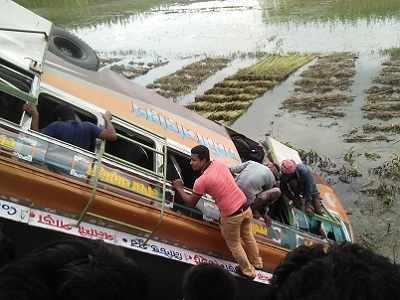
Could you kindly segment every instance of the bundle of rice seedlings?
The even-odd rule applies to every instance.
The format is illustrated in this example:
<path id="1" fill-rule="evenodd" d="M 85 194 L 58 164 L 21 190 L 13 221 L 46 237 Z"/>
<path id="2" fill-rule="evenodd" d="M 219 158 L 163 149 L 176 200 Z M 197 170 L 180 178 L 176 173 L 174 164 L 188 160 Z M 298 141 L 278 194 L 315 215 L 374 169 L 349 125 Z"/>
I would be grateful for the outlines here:
<path id="1" fill-rule="evenodd" d="M 157 80 L 152 84 L 147 85 L 148 88 L 159 89 L 156 93 L 162 94 L 166 94 L 171 95 L 171 98 L 175 98 L 182 95 L 188 94 L 194 90 L 200 83 L 210 76 L 214 74 L 219 70 L 226 67 L 230 60 L 225 58 L 207 58 L 200 61 L 191 64 L 181 69 L 170 75 L 162 77 Z M 163 92 L 164 91 L 169 91 L 169 93 Z"/>
<path id="2" fill-rule="evenodd" d="M 268 55 L 263 58 L 256 64 L 250 67 L 240 70 L 234 78 L 240 78 L 242 79 L 249 78 L 249 80 L 261 80 L 270 78 L 280 81 L 288 77 L 289 73 L 290 74 L 305 64 L 311 61 L 315 57 L 312 55 L 291 54 L 283 56 L 279 55 Z"/>
<path id="3" fill-rule="evenodd" d="M 400 118 L 400 112 L 396 112 L 380 111 L 376 111 L 372 112 L 368 112 L 364 117 L 370 120 L 375 119 L 385 120 L 386 121 L 395 118 Z"/>
<path id="4" fill-rule="evenodd" d="M 351 83 L 352 82 L 346 79 L 335 79 L 337 80 L 331 79 L 327 79 L 307 78 L 303 78 L 298 80 L 295 82 L 295 85 L 302 86 L 318 86 L 322 85 L 338 87 L 349 87 Z"/>
<path id="5" fill-rule="evenodd" d="M 386 75 L 381 75 L 377 77 L 374 81 L 376 83 L 384 84 L 389 85 L 400 85 L 400 74 L 398 75 L 392 75 L 384 74 Z"/>
<path id="6" fill-rule="evenodd" d="M 378 132 L 385 132 L 396 133 L 396 134 L 400 133 L 400 124 L 382 125 L 373 125 L 367 124 L 362 127 L 364 133 Z"/>
<path id="7" fill-rule="evenodd" d="M 249 102 L 224 102 L 220 103 L 204 102 L 195 102 L 188 105 L 186 107 L 192 110 L 197 111 L 202 111 L 213 112 L 217 111 L 236 110 L 242 110 L 246 109 L 250 106 L 252 102 L 248 101 Z"/>
<path id="8" fill-rule="evenodd" d="M 336 106 L 345 102 L 349 102 L 353 101 L 353 97 L 341 94 L 337 94 L 333 95 L 326 95 L 304 96 L 293 96 L 285 100 L 283 103 L 284 106 L 303 105 L 310 105 L 315 104 L 319 106 L 319 107 Z"/>
<path id="9" fill-rule="evenodd" d="M 398 87 L 397 89 L 391 86 L 371 86 L 367 91 L 368 94 L 391 94 L 395 92 L 398 93 L 400 93 L 400 89 Z"/>
<path id="10" fill-rule="evenodd" d="M 348 60 L 353 60 L 357 58 L 357 55 L 353 53 L 349 52 L 336 52 L 338 53 L 333 53 L 325 55 L 320 57 L 320 61 L 323 63 L 337 63 Z"/>
<path id="11" fill-rule="evenodd" d="M 265 93 L 265 89 L 263 88 L 259 88 L 252 86 L 244 88 L 223 87 L 215 87 L 205 92 L 205 94 L 209 95 L 210 94 L 220 94 L 227 95 L 246 94 L 251 94 L 256 96 L 261 95 Z"/>
<path id="12" fill-rule="evenodd" d="M 317 86 L 299 86 L 295 87 L 294 91 L 296 92 L 311 93 L 327 93 L 332 91 L 336 88 L 335 87 L 327 85 L 319 85 L 321 86 L 315 85 Z"/>
<path id="13" fill-rule="evenodd" d="M 399 67 L 400 65 L 400 60 L 390 60 L 383 62 L 382 65 L 385 66 L 395 66 Z"/>
<path id="14" fill-rule="evenodd" d="M 379 103 L 381 104 L 368 104 L 363 106 L 362 109 L 362 110 L 367 111 L 392 111 L 390 112 L 400 111 L 400 104 L 385 104 Z"/>
<path id="15" fill-rule="evenodd" d="M 235 111 L 226 111 L 212 112 L 208 117 L 208 119 L 212 120 L 216 120 L 233 121 L 237 119 L 243 112 L 242 110 L 237 110 Z"/>
<path id="16" fill-rule="evenodd" d="M 343 69 L 341 70 L 317 70 L 319 71 L 312 70 L 308 70 L 302 73 L 301 75 L 302 77 L 321 78 L 330 78 L 334 77 L 339 78 L 350 78 L 354 76 L 355 75 L 355 71 L 350 69 Z"/>
<path id="17" fill-rule="evenodd" d="M 227 96 L 223 95 L 215 95 L 211 94 L 213 95 L 204 95 L 196 96 L 195 101 L 195 102 L 199 101 L 210 102 L 228 102 L 243 101 L 243 102 L 247 101 L 251 101 L 255 99 L 254 95 L 245 94 L 231 95 Z"/>
<path id="18" fill-rule="evenodd" d="M 400 71 L 400 66 L 386 66 L 388 67 L 384 67 L 381 71 L 383 73 L 399 73 Z"/>
<path id="19" fill-rule="evenodd" d="M 226 79 L 222 82 L 220 82 L 214 85 L 214 87 L 233 88 L 249 88 L 253 87 L 262 88 L 268 89 L 273 87 L 278 83 L 275 81 L 267 80 L 253 81 L 249 81 L 243 80 L 245 81 L 237 80 L 230 79 L 228 80 Z"/>

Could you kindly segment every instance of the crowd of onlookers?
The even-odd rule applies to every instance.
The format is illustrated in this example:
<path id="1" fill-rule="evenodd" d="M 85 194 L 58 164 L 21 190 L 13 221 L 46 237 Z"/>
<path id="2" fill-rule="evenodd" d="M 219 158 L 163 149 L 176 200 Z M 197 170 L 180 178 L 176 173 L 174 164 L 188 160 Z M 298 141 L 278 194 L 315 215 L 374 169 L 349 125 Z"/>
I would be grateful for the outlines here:
<path id="1" fill-rule="evenodd" d="M 124 254 L 123 249 L 100 241 L 71 238 L 51 242 L 19 258 L 15 258 L 15 250 L 12 242 L 3 234 L 0 238 L 0 299 L 15 300 L 56 299 L 74 300 L 107 299 L 118 300 L 149 299 L 149 277 L 141 268 L 139 264 Z M 328 247 L 320 245 L 311 247 L 301 246 L 290 253 L 275 271 L 270 285 L 265 285 L 265 300 L 348 300 L 385 300 L 400 299 L 400 268 L 386 258 L 356 244 L 343 244 Z M 181 293 L 184 300 L 231 300 L 238 299 L 238 278 L 219 266 L 210 264 L 201 264 L 189 268 L 183 276 Z M 255 299 L 249 290 L 248 299 Z M 154 272 L 158 272 L 155 265 Z"/>

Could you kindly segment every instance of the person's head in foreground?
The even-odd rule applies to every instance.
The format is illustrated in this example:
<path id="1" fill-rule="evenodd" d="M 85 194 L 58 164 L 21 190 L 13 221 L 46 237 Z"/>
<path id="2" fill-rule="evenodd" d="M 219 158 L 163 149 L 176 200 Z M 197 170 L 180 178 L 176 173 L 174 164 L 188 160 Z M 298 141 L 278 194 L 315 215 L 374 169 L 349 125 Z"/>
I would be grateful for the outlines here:
<path id="1" fill-rule="evenodd" d="M 381 300 L 400 299 L 400 271 L 399 266 L 392 263 L 386 258 L 356 244 L 344 244 L 333 246 L 326 250 L 321 244 L 312 247 L 300 246 L 289 254 L 283 262 L 275 271 L 267 297 L 268 300 L 355 300 Z"/>
<path id="2" fill-rule="evenodd" d="M 183 299 L 186 300 L 232 300 L 236 299 L 237 288 L 235 279 L 234 279 L 233 275 L 218 265 L 210 264 L 200 264 L 190 268 L 185 274 L 183 280 Z"/>

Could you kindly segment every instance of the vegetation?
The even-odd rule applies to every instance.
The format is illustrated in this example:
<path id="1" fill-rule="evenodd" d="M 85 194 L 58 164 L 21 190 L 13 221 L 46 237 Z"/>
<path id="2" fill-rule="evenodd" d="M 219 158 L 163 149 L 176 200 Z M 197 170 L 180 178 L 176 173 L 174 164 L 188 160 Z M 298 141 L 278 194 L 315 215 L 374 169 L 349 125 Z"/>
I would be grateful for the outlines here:
<path id="1" fill-rule="evenodd" d="M 355 74 L 355 63 L 356 55 L 346 52 L 342 53 L 334 53 L 320 57 L 314 65 L 312 65 L 300 75 L 302 78 L 295 82 L 295 94 L 287 99 L 283 103 L 282 108 L 291 112 L 296 111 L 302 112 L 312 117 L 332 117 L 336 118 L 343 117 L 344 113 L 340 108 L 345 104 L 353 101 L 353 97 L 346 93 L 352 82 L 352 78 Z"/>
<path id="2" fill-rule="evenodd" d="M 188 105 L 187 107 L 210 119 L 228 124 L 232 123 L 245 112 L 255 99 L 261 96 L 267 91 L 289 76 L 293 72 L 305 64 L 311 61 L 314 57 L 313 55 L 305 55 L 293 53 L 286 55 L 267 55 L 254 65 L 244 69 L 239 70 L 235 75 L 227 78 L 222 82 L 215 84 L 213 88 L 205 92 L 205 95 L 197 96 L 194 103 Z"/>
<path id="3" fill-rule="evenodd" d="M 225 58 L 205 58 L 203 60 L 190 64 L 170 75 L 162 77 L 151 84 L 147 85 L 147 88 L 154 89 L 160 94 L 168 98 L 176 99 L 179 96 L 188 94 L 197 88 L 198 85 L 207 78 L 214 74 L 218 71 L 226 67 L 230 60 Z"/>

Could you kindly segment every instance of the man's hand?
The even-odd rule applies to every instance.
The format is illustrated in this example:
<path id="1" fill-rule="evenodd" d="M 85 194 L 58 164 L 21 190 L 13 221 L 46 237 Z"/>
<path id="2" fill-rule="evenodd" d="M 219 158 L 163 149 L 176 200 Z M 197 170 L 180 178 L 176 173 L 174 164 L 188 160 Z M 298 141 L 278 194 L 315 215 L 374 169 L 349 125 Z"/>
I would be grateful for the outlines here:
<path id="1" fill-rule="evenodd" d="M 33 105 L 29 103 L 25 103 L 23 106 L 23 110 L 30 115 L 31 115 L 32 119 L 31 124 L 31 129 L 35 131 L 39 131 L 39 113 L 36 106 Z"/>
<path id="2" fill-rule="evenodd" d="M 103 118 L 106 120 L 111 121 L 112 120 L 112 116 L 111 112 L 107 111 L 103 114 Z"/>
<path id="3" fill-rule="evenodd" d="M 174 187 L 176 188 L 174 189 L 183 189 L 184 187 L 184 183 L 181 179 L 177 179 L 172 182 Z"/>
<path id="4" fill-rule="evenodd" d="M 36 106 L 33 105 L 29 103 L 25 103 L 23 106 L 23 110 L 29 114 L 33 117 L 38 116 L 39 114 L 37 109 Z"/>

